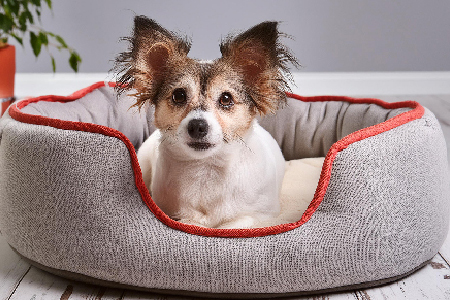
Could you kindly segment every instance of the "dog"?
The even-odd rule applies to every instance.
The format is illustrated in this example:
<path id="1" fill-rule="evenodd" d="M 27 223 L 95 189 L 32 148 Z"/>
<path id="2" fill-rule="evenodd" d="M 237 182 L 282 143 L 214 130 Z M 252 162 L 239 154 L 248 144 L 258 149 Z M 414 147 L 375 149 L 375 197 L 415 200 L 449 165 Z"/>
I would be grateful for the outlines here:
<path id="1" fill-rule="evenodd" d="M 284 174 L 285 161 L 279 146 L 272 136 L 258 124 L 255 116 L 273 113 L 286 102 L 286 93 L 289 89 L 288 82 L 291 78 L 287 64 L 299 65 L 288 48 L 279 42 L 282 35 L 278 30 L 278 22 L 263 22 L 236 36 L 229 35 L 220 44 L 221 58 L 211 61 L 205 61 L 189 58 L 190 40 L 168 30 L 145 16 L 135 16 L 133 35 L 127 39 L 130 44 L 129 50 L 119 55 L 116 61 L 116 69 L 118 76 L 118 93 L 129 91 L 136 99 L 136 106 L 140 108 L 145 104 L 154 106 L 154 124 L 157 129 L 139 148 L 137 154 L 144 181 L 158 207 L 174 220 L 198 226 L 216 228 L 250 228 L 261 220 L 276 217 L 280 211 L 279 196 Z"/>

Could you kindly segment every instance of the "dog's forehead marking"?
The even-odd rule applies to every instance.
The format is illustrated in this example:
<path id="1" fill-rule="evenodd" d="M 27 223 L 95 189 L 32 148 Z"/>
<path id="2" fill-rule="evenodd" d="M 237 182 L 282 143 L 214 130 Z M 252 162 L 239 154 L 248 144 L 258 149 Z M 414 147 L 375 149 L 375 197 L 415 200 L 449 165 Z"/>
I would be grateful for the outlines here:
<path id="1" fill-rule="evenodd" d="M 207 65 L 211 65 L 215 62 L 212 60 L 197 60 L 199 64 Z"/>
<path id="2" fill-rule="evenodd" d="M 200 91 L 203 96 L 207 95 L 206 94 L 207 86 L 209 79 L 211 76 L 211 72 L 213 65 L 213 61 L 210 61 L 202 60 L 198 62 L 200 70 Z"/>
<path id="3" fill-rule="evenodd" d="M 192 73 L 196 81 L 195 95 L 195 100 L 192 104 L 191 108 L 206 110 L 210 109 L 215 106 L 214 102 L 218 100 L 219 95 L 223 92 L 234 92 L 236 97 L 235 100 L 239 102 L 246 102 L 246 95 L 240 80 L 239 74 L 232 68 L 223 64 L 220 60 L 199 60 L 193 59 L 191 62 Z"/>

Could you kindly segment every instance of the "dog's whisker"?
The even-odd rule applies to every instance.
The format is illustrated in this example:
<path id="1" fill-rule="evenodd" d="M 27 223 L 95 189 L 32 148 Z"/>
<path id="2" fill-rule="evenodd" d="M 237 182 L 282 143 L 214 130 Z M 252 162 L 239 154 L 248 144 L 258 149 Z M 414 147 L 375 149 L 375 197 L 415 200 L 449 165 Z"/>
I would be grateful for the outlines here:
<path id="1" fill-rule="evenodd" d="M 249 150 L 250 150 L 251 153 L 254 154 L 253 150 L 249 147 L 243 138 L 243 137 L 236 133 L 237 137 L 238 137 L 238 141 L 239 141 Z"/>
<path id="2" fill-rule="evenodd" d="M 160 139 L 158 143 L 158 146 L 166 142 L 169 142 L 171 146 L 172 144 L 173 146 L 174 142 L 173 140 L 178 141 L 178 137 L 177 135 L 172 133 L 173 134 L 168 133 L 174 128 L 174 125 L 170 125 L 163 129 L 161 129 L 164 133 L 164 138 Z"/>
<path id="3" fill-rule="evenodd" d="M 159 140 L 158 147 L 162 144 L 167 140 L 167 137 L 164 138 Z"/>
<path id="4" fill-rule="evenodd" d="M 174 127 L 174 125 L 170 125 L 164 129 L 164 132 L 167 133 L 167 132 L 172 130 Z"/>
<path id="5" fill-rule="evenodd" d="M 159 146 L 164 143 L 168 143 L 167 142 L 171 145 L 173 145 L 177 140 L 178 142 L 178 136 L 175 134 L 165 134 L 163 138 L 159 140 L 159 142 L 158 146 Z"/>
<path id="6" fill-rule="evenodd" d="M 225 133 L 223 135 L 223 140 L 225 143 L 229 143 L 228 135 Z"/>

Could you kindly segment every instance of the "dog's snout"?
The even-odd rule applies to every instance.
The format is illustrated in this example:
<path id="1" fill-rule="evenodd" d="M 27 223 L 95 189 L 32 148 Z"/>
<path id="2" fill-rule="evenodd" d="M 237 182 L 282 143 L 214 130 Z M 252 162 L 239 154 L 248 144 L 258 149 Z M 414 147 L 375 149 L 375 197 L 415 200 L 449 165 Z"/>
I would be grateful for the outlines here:
<path id="1" fill-rule="evenodd" d="M 191 137 L 195 139 L 200 139 L 206 136 L 208 132 L 208 123 L 203 119 L 193 119 L 189 121 L 188 126 L 188 132 Z"/>

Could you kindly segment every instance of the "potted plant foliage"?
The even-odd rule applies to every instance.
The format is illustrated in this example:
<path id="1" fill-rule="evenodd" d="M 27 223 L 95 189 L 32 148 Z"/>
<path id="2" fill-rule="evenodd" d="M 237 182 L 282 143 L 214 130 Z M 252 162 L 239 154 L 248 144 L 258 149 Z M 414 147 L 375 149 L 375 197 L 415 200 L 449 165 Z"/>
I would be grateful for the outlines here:
<path id="1" fill-rule="evenodd" d="M 81 59 L 79 55 L 73 48 L 68 46 L 62 37 L 56 34 L 45 30 L 39 26 L 41 13 L 43 9 L 52 9 L 52 0 L 0 0 L 0 98 L 2 105 L 2 113 L 14 99 L 15 59 L 15 46 L 8 44 L 8 39 L 13 39 L 23 46 L 24 38 L 28 36 L 34 56 L 38 57 L 43 47 L 48 52 L 51 58 L 52 70 L 56 72 L 56 63 L 54 58 L 50 51 L 50 47 L 55 48 L 60 51 L 69 51 L 69 66 L 77 73 Z"/>

